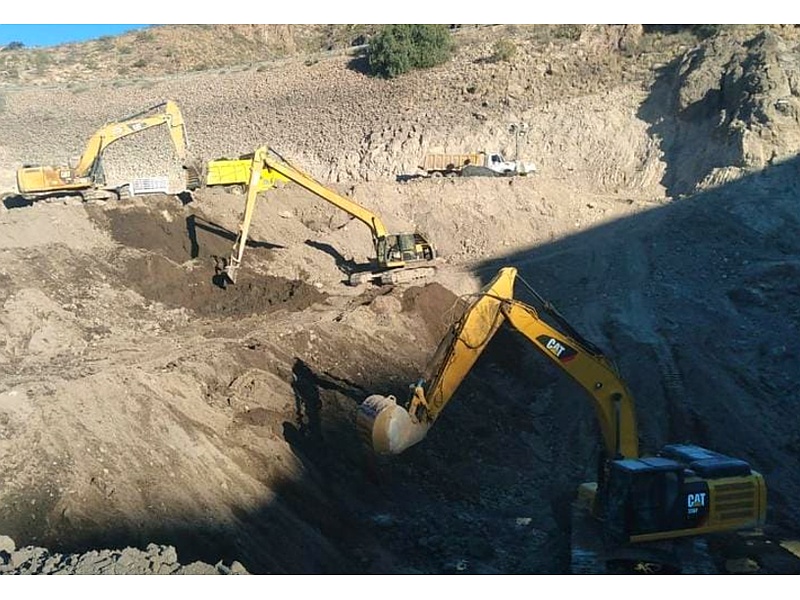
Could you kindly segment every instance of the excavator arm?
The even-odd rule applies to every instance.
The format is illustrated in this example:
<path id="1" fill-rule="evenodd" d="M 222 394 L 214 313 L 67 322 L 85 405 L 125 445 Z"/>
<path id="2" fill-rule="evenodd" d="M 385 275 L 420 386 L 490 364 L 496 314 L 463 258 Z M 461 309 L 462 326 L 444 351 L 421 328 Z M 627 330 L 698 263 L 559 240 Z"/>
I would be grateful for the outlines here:
<path id="1" fill-rule="evenodd" d="M 184 121 L 181 112 L 176 103 L 171 100 L 152 107 L 134 115 L 129 116 L 117 122 L 107 124 L 95 133 L 89 140 L 75 170 L 77 177 L 84 177 L 90 174 L 107 147 L 118 140 L 128 136 L 163 124 L 167 125 L 171 140 L 179 158 L 184 162 L 188 143 Z M 159 110 L 163 108 L 163 112 L 156 114 L 147 114 Z"/>
<path id="2" fill-rule="evenodd" d="M 258 149 L 267 151 L 262 152 L 264 166 L 276 172 L 355 218 L 365 224 L 370 230 L 374 240 L 379 240 L 387 236 L 388 232 L 380 217 L 360 205 L 328 188 L 297 168 L 290 165 L 285 160 L 281 161 L 273 159 L 270 154 L 277 154 L 271 149 Z"/>
<path id="3" fill-rule="evenodd" d="M 170 100 L 118 121 L 106 124 L 91 136 L 75 167 L 61 166 L 37 166 L 23 167 L 17 171 L 17 187 L 20 194 L 50 194 L 71 191 L 77 191 L 103 185 L 102 157 L 105 150 L 112 144 L 122 138 L 161 125 L 167 125 L 171 141 L 180 160 L 185 163 L 188 145 L 184 120 L 181 112 L 176 103 Z"/>
<path id="4" fill-rule="evenodd" d="M 424 379 L 415 386 L 407 408 L 399 406 L 393 396 L 372 395 L 359 407 L 359 426 L 377 453 L 397 454 L 423 439 L 503 323 L 507 323 L 526 338 L 536 349 L 570 375 L 591 397 L 600 424 L 607 455 L 612 458 L 621 456 L 633 458 L 638 456 L 638 439 L 633 398 L 611 362 L 590 343 L 582 339 L 547 302 L 543 308 L 570 333 L 558 330 L 544 321 L 534 307 L 514 299 L 513 292 L 517 269 L 509 267 L 500 270 L 499 274 L 481 291 L 440 343 L 429 367 L 430 377 L 427 387 Z"/>
<path id="5" fill-rule="evenodd" d="M 637 425 L 633 398 L 611 362 L 607 358 L 588 349 L 578 340 L 552 327 L 542 320 L 534 308 L 523 303 L 514 300 L 503 303 L 501 310 L 509 325 L 519 332 L 544 355 L 563 370 L 589 394 L 599 422 L 607 456 L 612 457 L 635 458 L 639 456 Z"/>
<path id="6" fill-rule="evenodd" d="M 228 262 L 222 270 L 222 274 L 227 282 L 235 283 L 238 270 L 241 264 L 249 233 L 258 193 L 268 187 L 274 186 L 274 180 L 262 178 L 262 170 L 266 165 L 267 147 L 261 147 L 256 150 L 253 156 L 249 173 L 249 180 L 247 184 L 247 191 L 244 211 L 238 234 Z"/>
<path id="7" fill-rule="evenodd" d="M 326 187 L 305 173 L 290 164 L 269 147 L 263 145 L 253 153 L 249 174 L 244 212 L 239 232 L 230 259 L 222 270 L 226 280 L 231 283 L 235 283 L 237 272 L 241 264 L 250 226 L 255 209 L 257 194 L 265 188 L 265 182 L 283 179 L 291 181 L 350 215 L 363 223 L 369 228 L 375 250 L 377 267 L 381 271 L 400 270 L 409 264 L 416 265 L 431 261 L 436 257 L 433 247 L 421 233 L 390 234 L 379 216 L 360 205 Z M 361 283 L 363 278 L 355 274 L 351 277 L 350 284 Z M 403 278 L 392 272 L 392 282 L 397 282 Z M 279 177 L 269 178 L 270 173 L 275 173 Z M 418 269 L 415 273 L 421 276 L 423 271 Z M 372 278 L 376 274 L 370 273 L 366 278 Z"/>

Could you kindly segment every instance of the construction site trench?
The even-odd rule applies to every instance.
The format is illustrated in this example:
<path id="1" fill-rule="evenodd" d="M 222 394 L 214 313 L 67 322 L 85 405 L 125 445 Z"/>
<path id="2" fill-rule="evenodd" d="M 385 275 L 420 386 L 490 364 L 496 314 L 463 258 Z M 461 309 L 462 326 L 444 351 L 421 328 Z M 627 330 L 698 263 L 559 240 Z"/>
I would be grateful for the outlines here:
<path id="1" fill-rule="evenodd" d="M 644 69 L 645 55 L 607 49 L 614 27 L 542 48 L 523 35 L 515 70 L 485 60 L 491 35 L 512 35 L 508 29 L 488 28 L 463 44 L 459 61 L 394 82 L 371 80 L 336 54 L 315 62 L 289 58 L 274 70 L 191 74 L 141 89 L 104 89 L 105 107 L 66 106 L 72 96 L 22 86 L 2 93 L 0 156 L 0 336 L 0 573 L 111 572 L 522 574 L 570 572 L 570 506 L 579 483 L 593 480 L 601 444 L 596 416 L 583 391 L 512 330 L 500 330 L 423 442 L 394 457 L 377 456 L 366 449 L 355 428 L 356 408 L 371 393 L 407 398 L 462 304 L 507 265 L 613 359 L 635 398 L 643 453 L 671 442 L 692 442 L 749 461 L 768 481 L 767 526 L 755 536 L 724 534 L 709 542 L 715 573 L 799 574 L 800 430 L 793 403 L 800 395 L 800 212 L 798 206 L 800 126 L 788 107 L 800 107 L 794 30 L 710 38 Z M 124 115 L 153 95 L 174 97 L 188 117 L 196 149 L 208 157 L 250 152 L 267 137 L 328 186 L 381 214 L 391 231 L 424 230 L 442 257 L 433 282 L 416 285 L 346 285 L 348 268 L 368 266 L 374 250 L 367 227 L 293 185 L 280 186 L 261 194 L 237 283 L 222 285 L 218 274 L 235 241 L 245 197 L 215 186 L 180 194 L 151 194 L 92 204 L 71 197 L 25 203 L 14 202 L 13 173 L 37 148 L 66 143 L 63 122 L 90 133 L 105 109 Z M 537 173 L 524 177 L 396 177 L 442 138 L 461 148 L 504 143 L 506 123 L 513 112 L 531 125 L 519 151 L 537 161 Z M 108 154 L 106 170 L 110 177 L 161 161 L 145 136 Z M 222 78 L 234 105 L 208 113 L 201 92 L 223 107 L 212 84 Z M 29 116 L 52 110 L 49 131 L 31 132 Z M 219 125 L 247 114 L 248 126 L 221 136 Z M 265 83 L 268 75 L 291 88 L 291 103 Z M 416 113 L 421 98 L 443 109 Z M 284 126 L 263 130 L 277 113 Z"/>

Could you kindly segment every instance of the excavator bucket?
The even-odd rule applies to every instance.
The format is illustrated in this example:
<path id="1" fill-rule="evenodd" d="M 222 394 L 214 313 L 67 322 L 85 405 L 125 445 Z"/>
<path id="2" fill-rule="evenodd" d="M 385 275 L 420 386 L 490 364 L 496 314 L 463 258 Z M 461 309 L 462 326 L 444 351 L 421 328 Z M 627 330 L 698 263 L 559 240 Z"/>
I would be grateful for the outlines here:
<path id="1" fill-rule="evenodd" d="M 371 395 L 359 407 L 357 415 L 357 425 L 359 432 L 364 440 L 376 454 L 399 454 L 409 447 L 422 440 L 431 426 L 426 423 L 415 422 L 403 407 L 398 405 L 394 396 Z"/>
<path id="2" fill-rule="evenodd" d="M 431 362 L 429 372 L 413 387 L 414 391 L 408 410 L 397 404 L 394 396 L 371 395 L 360 405 L 357 417 L 357 425 L 365 441 L 379 454 L 398 454 L 423 439 L 444 406 L 463 380 L 504 319 L 500 311 L 502 300 L 513 298 L 513 288 L 517 270 L 511 266 L 503 269 L 481 292 L 440 343 Z M 427 380 L 432 382 L 425 390 L 423 383 Z"/>

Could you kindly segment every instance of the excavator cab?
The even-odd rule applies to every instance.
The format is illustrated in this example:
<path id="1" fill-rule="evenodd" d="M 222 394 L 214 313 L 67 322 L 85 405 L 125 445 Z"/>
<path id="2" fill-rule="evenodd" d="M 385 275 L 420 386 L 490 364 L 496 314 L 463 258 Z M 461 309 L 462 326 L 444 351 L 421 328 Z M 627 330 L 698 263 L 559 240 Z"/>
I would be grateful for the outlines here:
<path id="1" fill-rule="evenodd" d="M 675 529 L 685 529 L 691 524 L 684 522 L 685 515 L 679 502 L 679 497 L 685 485 L 684 467 L 673 460 L 657 457 L 642 459 L 625 459 L 611 462 L 605 493 L 602 499 L 604 506 L 602 510 L 606 523 L 605 531 L 609 539 L 615 542 L 625 542 L 635 535 L 644 535 Z M 698 512 L 694 516 L 695 522 L 704 515 Z"/>
<path id="2" fill-rule="evenodd" d="M 573 573 L 628 572 L 644 559 L 660 571 L 692 573 L 714 572 L 703 535 L 740 530 L 756 530 L 764 525 L 766 516 L 766 485 L 763 477 L 746 462 L 693 445 L 667 445 L 656 456 L 643 458 L 623 458 L 609 461 L 601 477 L 602 483 L 585 483 L 580 486 L 572 517 L 572 544 Z"/>
<path id="3" fill-rule="evenodd" d="M 380 268 L 392 268 L 403 267 L 408 263 L 413 263 L 423 261 L 432 261 L 436 256 L 432 245 L 427 241 L 423 235 L 416 233 L 406 233 L 402 234 L 390 234 L 378 239 L 376 243 L 376 249 L 379 257 L 378 261 Z"/>

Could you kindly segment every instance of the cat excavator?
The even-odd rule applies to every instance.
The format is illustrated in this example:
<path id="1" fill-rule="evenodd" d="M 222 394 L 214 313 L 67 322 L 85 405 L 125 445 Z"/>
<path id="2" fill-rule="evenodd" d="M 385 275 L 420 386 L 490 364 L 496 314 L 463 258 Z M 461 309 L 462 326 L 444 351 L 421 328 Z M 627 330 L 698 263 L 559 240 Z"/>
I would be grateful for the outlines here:
<path id="1" fill-rule="evenodd" d="M 434 262 L 436 255 L 433 245 L 419 232 L 410 233 L 390 234 L 378 215 L 328 188 L 294 166 L 268 146 L 261 146 L 253 153 L 250 165 L 244 214 L 239 229 L 229 260 L 218 272 L 225 282 L 235 284 L 237 272 L 241 264 L 257 199 L 258 193 L 278 181 L 289 180 L 335 206 L 366 225 L 371 232 L 375 253 L 375 268 L 369 271 L 349 273 L 348 284 L 353 285 L 377 281 L 382 284 L 419 283 L 431 277 L 435 271 Z M 222 161 L 215 161 L 218 167 Z"/>
<path id="2" fill-rule="evenodd" d="M 105 124 L 91 136 L 75 166 L 48 166 L 26 165 L 16 171 L 17 192 L 24 198 L 31 200 L 52 196 L 71 194 L 79 195 L 85 199 L 102 199 L 119 198 L 119 190 L 115 188 L 107 188 L 103 166 L 103 152 L 112 144 L 120 139 L 160 125 L 166 125 L 173 145 L 179 159 L 185 163 L 188 144 L 183 116 L 178 106 L 174 101 L 169 100 L 117 121 Z"/>
<path id="3" fill-rule="evenodd" d="M 581 336 L 553 306 L 528 286 L 540 306 L 539 310 L 512 297 L 518 270 L 505 266 L 477 296 L 443 338 L 422 380 L 413 385 L 409 400 L 401 405 L 394 396 L 371 395 L 360 404 L 357 414 L 357 428 L 376 454 L 396 455 L 423 440 L 477 360 L 504 323 L 512 327 L 539 352 L 577 382 L 589 395 L 597 418 L 604 448 L 595 482 L 580 484 L 572 509 L 572 573 L 632 572 L 644 569 L 657 572 L 705 573 L 714 571 L 705 542 L 706 534 L 757 529 L 764 525 L 766 513 L 766 488 L 763 476 L 743 460 L 689 444 L 669 444 L 651 456 L 640 456 L 634 398 L 612 362 L 593 344 Z"/>

